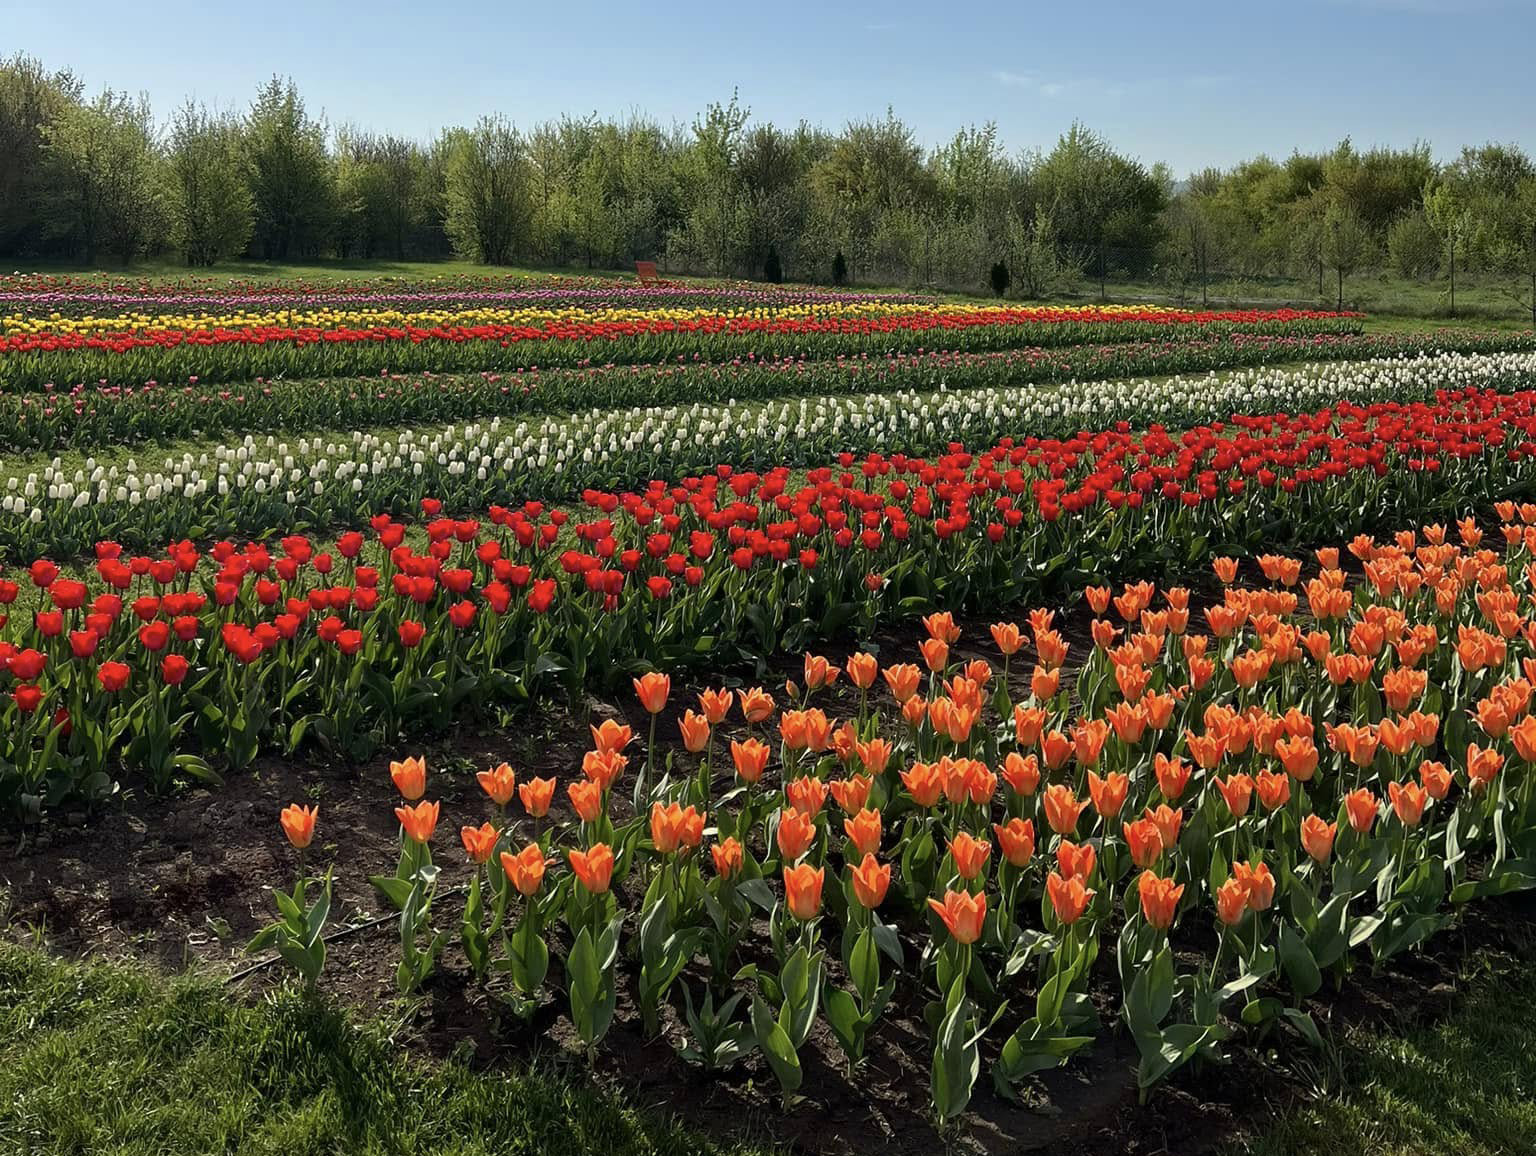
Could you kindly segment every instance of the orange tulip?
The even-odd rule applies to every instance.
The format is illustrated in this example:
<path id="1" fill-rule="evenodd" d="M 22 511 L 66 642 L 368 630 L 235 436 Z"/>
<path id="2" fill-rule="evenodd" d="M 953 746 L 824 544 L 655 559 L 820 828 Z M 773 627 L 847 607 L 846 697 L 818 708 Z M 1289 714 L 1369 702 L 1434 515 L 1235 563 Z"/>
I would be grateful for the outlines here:
<path id="1" fill-rule="evenodd" d="M 794 862 L 806 854 L 816 837 L 816 825 L 811 817 L 793 808 L 781 810 L 776 836 L 777 845 L 783 858 L 786 863 Z"/>
<path id="2" fill-rule="evenodd" d="M 1087 803 L 1078 801 L 1069 787 L 1063 784 L 1053 784 L 1044 791 L 1043 802 L 1047 821 L 1053 831 L 1060 835 L 1068 835 L 1074 832 L 1080 815 Z"/>
<path id="3" fill-rule="evenodd" d="M 424 844 L 430 841 L 439 817 L 440 805 L 436 801 L 419 803 L 411 807 L 396 807 L 395 813 L 408 838 L 418 843 Z"/>
<path id="4" fill-rule="evenodd" d="M 1377 815 L 1378 801 L 1367 788 L 1358 788 L 1345 796 L 1344 803 L 1350 825 L 1358 834 L 1364 834 L 1369 831 Z"/>
<path id="5" fill-rule="evenodd" d="M 825 657 L 813 655 L 807 652 L 803 661 L 803 676 L 808 693 L 827 686 L 834 682 L 839 672 Z"/>
<path id="6" fill-rule="evenodd" d="M 866 806 L 873 787 L 874 779 L 868 775 L 852 776 L 846 780 L 834 781 L 829 784 L 830 792 L 840 808 L 848 814 L 856 813 Z"/>
<path id="7" fill-rule="evenodd" d="M 1251 777 L 1245 773 L 1230 775 L 1226 780 L 1214 779 L 1215 784 L 1222 795 L 1233 817 L 1239 819 L 1246 815 L 1250 807 L 1254 783 Z"/>
<path id="8" fill-rule="evenodd" d="M 1453 781 L 1451 773 L 1445 765 L 1437 761 L 1427 760 L 1420 765 L 1419 771 L 1421 783 L 1429 797 L 1435 800 L 1442 800 L 1447 796 Z"/>
<path id="9" fill-rule="evenodd" d="M 1006 657 L 1010 657 L 1021 649 L 1023 640 L 1019 627 L 1014 623 L 1000 623 L 991 625 L 990 630 L 992 637 L 1000 652 Z"/>
<path id="10" fill-rule="evenodd" d="M 589 780 L 603 791 L 609 790 L 622 774 L 628 761 L 625 756 L 613 750 L 595 750 L 584 753 L 582 764 L 582 770 Z"/>
<path id="11" fill-rule="evenodd" d="M 1219 581 L 1224 585 L 1230 585 L 1235 581 L 1237 574 L 1237 561 L 1229 557 L 1219 557 L 1213 560 L 1213 570 Z"/>
<path id="12" fill-rule="evenodd" d="M 711 725 L 706 717 L 691 710 L 686 710 L 679 724 L 680 733 L 686 750 L 695 754 L 703 752 L 708 744 L 711 732 Z"/>
<path id="13" fill-rule="evenodd" d="M 915 696 L 920 685 L 922 676 L 920 669 L 914 664 L 899 664 L 886 667 L 882 674 L 897 702 L 904 703 Z"/>
<path id="14" fill-rule="evenodd" d="M 1073 747 L 1070 739 L 1059 731 L 1053 730 L 1046 733 L 1041 740 L 1041 751 L 1047 768 L 1054 771 L 1063 766 L 1072 753 Z"/>
<path id="15" fill-rule="evenodd" d="M 942 902 L 932 898 L 927 899 L 929 906 L 939 917 L 955 941 L 963 945 L 973 943 L 980 938 L 983 931 L 987 909 L 987 899 L 985 893 L 970 894 L 948 890 Z"/>
<path id="16" fill-rule="evenodd" d="M 1529 763 L 1536 762 L 1536 715 L 1527 715 L 1509 731 L 1509 736 L 1519 757 L 1524 761 Z"/>
<path id="17" fill-rule="evenodd" d="M 882 835 L 882 819 L 879 810 L 864 809 L 844 820 L 844 828 L 845 832 L 859 854 L 868 855 L 878 851 Z"/>
<path id="18" fill-rule="evenodd" d="M 487 796 L 499 807 L 504 807 L 509 803 L 514 793 L 516 782 L 515 773 L 508 763 L 503 762 L 494 768 L 477 773 L 477 781 Z"/>
<path id="19" fill-rule="evenodd" d="M 1274 748 L 1275 754 L 1280 760 L 1283 767 L 1290 776 L 1300 782 L 1310 781 L 1318 766 L 1319 754 L 1311 738 L 1302 736 L 1276 740 Z"/>
<path id="20" fill-rule="evenodd" d="M 1154 759 L 1154 770 L 1159 789 L 1170 802 L 1177 801 L 1187 788 L 1193 769 L 1181 758 L 1167 756 L 1159 752 Z"/>
<path id="21" fill-rule="evenodd" d="M 300 850 L 306 849 L 312 842 L 318 815 L 318 806 L 304 807 L 296 804 L 285 807 L 280 814 L 280 825 L 287 839 L 294 848 Z"/>
<path id="22" fill-rule="evenodd" d="M 1300 830 L 1300 839 L 1303 849 L 1315 860 L 1320 863 L 1326 860 L 1332 852 L 1338 824 L 1325 822 L 1321 817 L 1314 814 L 1304 817 Z"/>
<path id="23" fill-rule="evenodd" d="M 584 822 L 595 822 L 604 812 L 604 792 L 600 783 L 592 780 L 578 780 L 570 783 L 567 789 L 569 799 L 578 817 Z"/>
<path id="24" fill-rule="evenodd" d="M 711 726 L 717 726 L 724 722 L 728 715 L 732 700 L 731 692 L 726 689 L 706 689 L 698 694 L 701 712 Z"/>
<path id="25" fill-rule="evenodd" d="M 1156 824 L 1149 819 L 1144 818 L 1139 820 L 1129 821 L 1122 825 L 1122 835 L 1131 853 L 1133 863 L 1140 868 L 1150 868 L 1161 857 L 1163 850 L 1161 834 Z"/>
<path id="26" fill-rule="evenodd" d="M 860 864 L 849 869 L 855 898 L 860 905 L 871 910 L 879 906 L 886 896 L 892 877 L 891 865 L 880 865 L 872 853 L 865 853 Z"/>
<path id="27" fill-rule="evenodd" d="M 615 864 L 613 851 L 606 843 L 596 843 L 587 851 L 576 849 L 568 851 L 568 860 L 578 880 L 588 892 L 595 895 L 606 893 L 609 889 Z"/>
<path id="28" fill-rule="evenodd" d="M 955 623 L 952 614 L 947 611 L 930 613 L 921 620 L 924 627 L 931 639 L 943 641 L 950 644 L 957 642 L 962 632 Z"/>
<path id="29" fill-rule="evenodd" d="M 1054 871 L 1047 876 L 1047 893 L 1057 918 L 1063 924 L 1069 926 L 1076 922 L 1083 915 L 1096 892 L 1086 888 L 1082 879 L 1076 875 L 1066 880 Z"/>
<path id="30" fill-rule="evenodd" d="M 1111 772 L 1102 779 L 1093 771 L 1089 771 L 1087 776 L 1090 796 L 1095 809 L 1103 818 L 1111 818 L 1118 815 L 1127 797 L 1129 786 L 1128 776 L 1119 772 Z"/>
<path id="31" fill-rule="evenodd" d="M 548 814 L 552 802 L 557 780 L 553 778 L 535 778 L 518 786 L 518 794 L 523 807 L 531 817 L 540 818 Z"/>
<path id="32" fill-rule="evenodd" d="M 949 649 L 947 643 L 940 639 L 930 638 L 922 641 L 920 649 L 927 667 L 931 672 L 942 672 L 947 665 Z"/>
<path id="33" fill-rule="evenodd" d="M 997 837 L 1000 850 L 1006 861 L 1015 867 L 1021 868 L 1027 865 L 1033 857 L 1036 847 L 1036 836 L 1033 821 L 1015 817 L 1006 824 L 993 824 L 993 830 Z"/>
<path id="34" fill-rule="evenodd" d="M 1273 811 L 1286 805 L 1291 795 L 1290 779 L 1284 774 L 1279 774 L 1266 769 L 1260 772 L 1254 781 L 1255 791 L 1261 804 L 1266 810 Z"/>
<path id="35" fill-rule="evenodd" d="M 698 846 L 702 839 L 705 817 L 691 805 L 685 809 L 675 802 L 664 806 L 659 801 L 652 804 L 650 815 L 650 828 L 653 845 L 657 851 L 663 854 Z"/>
<path id="36" fill-rule="evenodd" d="M 1017 706 L 1014 709 L 1014 720 L 1017 744 L 1025 748 L 1032 747 L 1039 742 L 1046 716 L 1045 708 Z"/>
<path id="37" fill-rule="evenodd" d="M 516 890 L 524 896 L 529 896 L 538 891 L 545 873 L 546 863 L 543 849 L 536 843 L 529 843 L 515 856 L 507 852 L 501 852 L 500 862 L 505 874 Z"/>
<path id="38" fill-rule="evenodd" d="M 862 777 L 878 776 L 884 773 L 894 752 L 894 745 L 888 740 L 877 737 L 866 741 L 856 741 L 854 749 L 857 758 L 866 774 Z"/>
<path id="39" fill-rule="evenodd" d="M 1160 806 L 1154 810 L 1149 808 L 1144 816 L 1157 826 L 1164 851 L 1170 851 L 1177 845 L 1184 815 L 1182 810 L 1165 805 Z"/>
<path id="40" fill-rule="evenodd" d="M 1389 800 L 1398 820 L 1408 827 L 1413 827 L 1418 825 L 1429 802 L 1429 797 L 1422 787 L 1412 783 L 1404 784 L 1389 782 L 1388 787 Z"/>
<path id="41" fill-rule="evenodd" d="M 649 672 L 633 680 L 634 688 L 641 706 L 649 713 L 658 714 L 664 709 L 670 693 L 671 686 L 669 676 L 658 672 Z"/>
<path id="42" fill-rule="evenodd" d="M 1038 787 L 1041 777 L 1037 758 L 1033 754 L 1025 756 L 1016 751 L 1010 753 L 1005 757 L 1001 773 L 1001 777 L 1016 794 L 1026 797 L 1032 796 Z"/>
<path id="43" fill-rule="evenodd" d="M 968 832 L 960 831 L 949 842 L 949 853 L 957 871 L 962 878 L 968 881 L 974 880 L 988 861 L 991 851 L 991 845 L 987 841 L 974 838 Z"/>
<path id="44" fill-rule="evenodd" d="M 631 728 L 612 719 L 606 719 L 599 725 L 591 727 L 594 749 L 603 752 L 620 752 L 632 741 L 633 735 Z"/>
<path id="45" fill-rule="evenodd" d="M 1094 847 L 1091 843 L 1074 844 L 1064 839 L 1057 844 L 1056 856 L 1059 872 L 1067 878 L 1077 877 L 1086 881 L 1091 878 L 1096 867 L 1097 854 Z"/>
<path id="46" fill-rule="evenodd" d="M 803 814 L 813 817 L 820 813 L 827 795 L 827 787 L 826 782 L 813 776 L 805 776 L 786 783 L 784 788 L 786 797 L 790 805 Z"/>
<path id="47" fill-rule="evenodd" d="M 743 741 L 732 740 L 731 751 L 734 766 L 737 774 L 744 782 L 756 784 L 764 774 L 771 751 L 767 745 L 754 738 L 749 738 Z"/>
<path id="48" fill-rule="evenodd" d="M 1184 890 L 1184 884 L 1176 885 L 1172 879 L 1161 878 L 1149 870 L 1144 870 L 1138 880 L 1138 892 L 1142 914 L 1147 923 L 1159 930 L 1167 930 L 1171 925 Z"/>
<path id="49" fill-rule="evenodd" d="M 1229 878 L 1218 888 L 1216 896 L 1218 918 L 1224 925 L 1231 926 L 1241 921 L 1247 912 L 1249 899 L 1248 889 L 1241 880 L 1234 876 Z"/>
<path id="50" fill-rule="evenodd" d="M 1097 615 L 1103 615 L 1107 610 L 1110 603 L 1112 591 L 1109 587 L 1090 587 L 1085 588 L 1084 594 L 1092 612 Z"/>
<path id="51" fill-rule="evenodd" d="M 792 916 L 802 921 L 809 921 L 819 915 L 824 879 L 824 868 L 812 868 L 808 863 L 785 867 L 783 874 L 787 906 Z"/>
<path id="52" fill-rule="evenodd" d="M 913 695 L 902 704 L 902 716 L 907 723 L 914 728 L 921 728 L 928 715 L 928 705 L 921 696 Z"/>
<path id="53" fill-rule="evenodd" d="M 858 689 L 867 691 L 874 685 L 879 671 L 879 663 L 875 656 L 866 652 L 857 652 L 848 658 L 846 665 L 850 680 Z"/>
<path id="54" fill-rule="evenodd" d="M 1266 910 L 1272 905 L 1276 886 L 1276 880 L 1267 865 L 1261 862 L 1255 867 L 1247 863 L 1239 862 L 1233 865 L 1233 873 L 1247 890 L 1249 909 L 1255 911 Z"/>
<path id="55" fill-rule="evenodd" d="M 764 722 L 772 713 L 775 705 L 772 698 L 761 687 L 737 690 L 737 696 L 743 716 L 750 725 Z"/>
<path id="56" fill-rule="evenodd" d="M 1481 749 L 1475 744 L 1469 744 L 1467 750 L 1466 769 L 1471 788 L 1475 792 L 1479 792 L 1489 787 L 1504 764 L 1504 757 L 1494 749 Z"/>
<path id="57" fill-rule="evenodd" d="M 493 825 L 487 822 L 478 827 L 465 826 L 461 828 L 461 839 L 469 860 L 478 865 L 483 865 L 488 862 L 499 839 L 499 833 Z"/>
<path id="58" fill-rule="evenodd" d="M 415 802 L 421 799 L 425 792 L 427 771 L 424 759 L 420 757 L 410 757 L 401 761 L 390 761 L 389 768 L 391 777 L 401 796 L 409 802 Z"/>
<path id="59" fill-rule="evenodd" d="M 1031 677 L 1031 693 L 1039 702 L 1045 702 L 1054 698 L 1058 692 L 1060 683 L 1060 669 L 1048 669 L 1042 666 L 1036 666 Z"/>
<path id="60" fill-rule="evenodd" d="M 740 842 L 732 836 L 722 841 L 712 844 L 710 850 L 717 873 L 724 879 L 732 879 L 740 870 L 744 862 L 744 850 Z"/>
<path id="61" fill-rule="evenodd" d="M 945 775 L 936 764 L 924 763 L 916 763 L 908 770 L 902 771 L 900 776 L 905 787 L 919 806 L 927 808 L 934 806 L 943 795 L 945 787 Z"/>

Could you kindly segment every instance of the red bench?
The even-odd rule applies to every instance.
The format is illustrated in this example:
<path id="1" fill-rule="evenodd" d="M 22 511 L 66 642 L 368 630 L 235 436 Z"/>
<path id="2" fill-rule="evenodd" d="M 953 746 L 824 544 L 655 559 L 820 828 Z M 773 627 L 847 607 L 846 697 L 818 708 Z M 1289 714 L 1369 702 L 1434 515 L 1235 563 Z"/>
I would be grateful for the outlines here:
<path id="1" fill-rule="evenodd" d="M 638 280 L 643 283 L 659 280 L 657 266 L 654 261 L 642 261 L 636 260 L 635 267 Z"/>

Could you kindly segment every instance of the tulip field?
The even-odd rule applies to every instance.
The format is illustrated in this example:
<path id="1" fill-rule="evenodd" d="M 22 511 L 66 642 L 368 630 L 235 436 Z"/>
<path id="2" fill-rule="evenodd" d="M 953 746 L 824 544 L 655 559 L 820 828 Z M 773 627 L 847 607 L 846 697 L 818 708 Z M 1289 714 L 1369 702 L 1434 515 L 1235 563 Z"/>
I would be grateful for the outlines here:
<path id="1" fill-rule="evenodd" d="M 336 953 L 387 961 L 362 1001 L 408 1009 L 468 1007 L 499 1046 L 554 1047 L 575 1070 L 676 1066 L 775 1122 L 815 1116 L 833 1072 L 855 1086 L 902 1052 L 911 1149 L 1028 1124 L 1060 1073 L 1118 1071 L 1132 1113 L 1270 1054 L 1327 1054 L 1334 1000 L 1436 943 L 1469 912 L 1536 886 L 1536 334 L 1512 332 L 1373 333 L 1352 313 L 962 303 L 916 295 L 578 278 L 302 285 L 9 277 L 0 289 L 0 821 L 38 856 L 143 815 L 194 792 L 217 803 L 249 782 L 312 783 L 241 820 L 265 849 L 262 882 L 206 896 L 206 926 L 241 927 L 239 979 L 358 999 Z M 50 912 L 54 881 L 44 871 L 12 899 Z M 331 832 L 374 822 L 387 828 L 385 853 Z"/>

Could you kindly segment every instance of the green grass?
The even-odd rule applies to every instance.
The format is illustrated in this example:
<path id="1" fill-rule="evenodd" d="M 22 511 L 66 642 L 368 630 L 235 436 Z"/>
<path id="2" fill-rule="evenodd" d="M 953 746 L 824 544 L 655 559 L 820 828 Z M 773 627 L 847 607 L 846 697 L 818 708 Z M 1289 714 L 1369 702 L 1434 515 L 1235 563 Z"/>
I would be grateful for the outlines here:
<path id="1" fill-rule="evenodd" d="M 252 1003 L 230 997 L 224 986 L 208 978 L 166 980 L 124 964 L 60 962 L 28 947 L 0 945 L 0 1150 L 6 1153 L 171 1156 L 182 1153 L 383 1154 L 677 1156 L 752 1156 L 765 1148 L 715 1145 L 660 1115 L 634 1109 L 549 1065 L 532 1069 L 510 1062 L 479 1072 L 456 1060 L 435 1063 L 414 1059 L 389 1039 L 384 1024 L 358 1025 L 333 1008 L 286 993 Z"/>
<path id="2" fill-rule="evenodd" d="M 1231 1150 L 1244 1156 L 1511 1156 L 1536 1150 L 1536 975 L 1527 960 L 1503 962 L 1470 981 L 1459 995 L 1453 1013 L 1441 1022 L 1351 1032 L 1339 1048 L 1328 1094 L 1312 1103 L 1288 1110 L 1247 1144 Z"/>

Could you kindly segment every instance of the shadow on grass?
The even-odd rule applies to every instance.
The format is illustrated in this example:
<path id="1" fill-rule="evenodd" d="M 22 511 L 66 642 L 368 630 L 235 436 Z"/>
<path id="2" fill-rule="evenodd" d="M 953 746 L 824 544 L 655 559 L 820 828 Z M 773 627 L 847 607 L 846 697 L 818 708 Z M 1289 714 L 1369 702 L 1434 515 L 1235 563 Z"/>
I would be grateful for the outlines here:
<path id="1" fill-rule="evenodd" d="M 39 1153 L 205 1153 L 209 1152 L 534 1154 L 714 1154 L 744 1156 L 764 1150 L 746 1145 L 722 1148 L 666 1118 L 636 1111 L 548 1065 L 503 1072 L 472 1071 L 460 1063 L 415 1061 L 391 1042 L 383 1024 L 358 1025 L 331 1006 L 288 992 L 246 1005 L 209 979 L 162 980 L 123 964 L 57 962 L 32 949 L 0 946 L 0 1151 Z"/>

